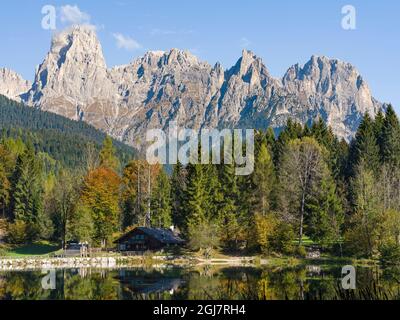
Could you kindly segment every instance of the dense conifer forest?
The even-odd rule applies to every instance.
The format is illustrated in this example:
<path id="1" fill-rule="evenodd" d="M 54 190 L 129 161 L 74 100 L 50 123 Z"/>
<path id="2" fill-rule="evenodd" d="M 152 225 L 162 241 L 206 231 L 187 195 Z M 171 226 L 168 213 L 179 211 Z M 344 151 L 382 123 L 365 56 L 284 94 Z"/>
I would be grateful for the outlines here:
<path id="1" fill-rule="evenodd" d="M 29 107 L 6 98 L 0 94 L 0 133 L 3 138 L 7 137 L 20 138 L 24 142 L 30 141 L 34 146 L 36 151 L 46 153 L 53 159 L 58 161 L 63 165 L 70 168 L 82 166 L 84 162 L 85 152 L 88 148 L 92 147 L 99 152 L 102 143 L 107 135 L 82 121 L 73 121 L 53 113 L 45 112 Z M 132 148 L 124 144 L 114 140 L 113 142 L 118 156 L 122 163 L 126 163 L 133 158 L 135 153 Z"/>
<path id="2" fill-rule="evenodd" d="M 235 176 L 235 165 L 190 164 L 186 167 L 178 163 L 169 175 L 161 165 L 150 165 L 144 160 L 134 159 L 132 149 L 116 142 L 89 126 L 47 113 L 43 113 L 0 98 L 0 121 L 3 132 L 0 144 L 0 214 L 7 225 L 7 242 L 11 244 L 29 243 L 44 239 L 61 243 L 71 240 L 87 241 L 96 246 L 107 246 L 122 233 L 136 226 L 150 225 L 161 228 L 176 227 L 187 241 L 187 247 L 193 251 L 217 249 L 229 253 L 277 254 L 304 257 L 306 253 L 306 244 L 310 243 L 333 256 L 345 256 L 380 259 L 386 263 L 400 263 L 400 123 L 393 109 L 390 105 L 385 113 L 380 113 L 373 119 L 366 113 L 355 137 L 350 144 L 337 138 L 321 119 L 308 126 L 304 126 L 289 120 L 285 128 L 277 137 L 271 129 L 256 132 L 255 155 L 255 170 L 250 176 Z"/>

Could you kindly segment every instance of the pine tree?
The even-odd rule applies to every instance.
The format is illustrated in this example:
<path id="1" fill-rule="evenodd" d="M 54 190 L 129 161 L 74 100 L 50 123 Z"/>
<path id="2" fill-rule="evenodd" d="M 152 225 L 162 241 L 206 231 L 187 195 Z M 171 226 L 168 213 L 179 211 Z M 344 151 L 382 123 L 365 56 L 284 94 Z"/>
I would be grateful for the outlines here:
<path id="1" fill-rule="evenodd" d="M 27 228 L 26 232 L 27 236 L 26 240 L 30 241 L 38 239 L 46 230 L 46 223 L 48 223 L 43 211 L 43 196 L 42 173 L 41 163 L 36 158 L 35 153 L 32 145 L 28 145 L 28 147 L 24 153 L 18 157 L 15 171 L 12 178 L 12 197 L 11 201 L 12 205 L 12 211 L 14 219 L 24 222 Z"/>
<path id="2" fill-rule="evenodd" d="M 115 154 L 116 152 L 115 148 L 113 147 L 113 143 L 111 137 L 107 136 L 103 143 L 103 147 L 101 151 L 99 156 L 100 158 L 100 166 L 101 166 L 115 170 L 119 169 L 120 165 L 119 161 Z"/>
<path id="3" fill-rule="evenodd" d="M 239 241 L 242 240 L 245 229 L 243 228 L 244 224 L 242 224 L 243 220 L 244 220 L 239 209 L 238 203 L 239 193 L 237 182 L 237 178 L 235 175 L 235 169 L 233 164 L 220 165 L 220 174 L 221 187 L 224 201 L 220 209 L 220 226 L 222 243 L 229 249 L 238 249 Z"/>
<path id="4" fill-rule="evenodd" d="M 275 134 L 272 128 L 270 127 L 266 130 L 265 138 L 269 152 L 272 153 L 275 148 L 276 138 L 275 139 Z"/>
<path id="5" fill-rule="evenodd" d="M 183 229 L 186 223 L 185 211 L 184 207 L 187 178 L 187 171 L 179 161 L 174 167 L 171 179 L 171 190 L 172 212 L 172 216 L 173 222 L 179 229 Z"/>
<path id="6" fill-rule="evenodd" d="M 385 115 L 384 114 L 380 109 L 376 116 L 374 122 L 374 127 L 375 137 L 380 150 L 381 160 L 382 162 L 383 160 L 383 140 L 382 142 L 383 136 L 383 131 L 385 119 Z"/>
<path id="7" fill-rule="evenodd" d="M 142 198 L 142 192 L 144 181 L 142 178 L 144 175 L 144 167 L 140 161 L 130 161 L 124 169 L 122 179 L 122 206 L 123 214 L 122 225 L 124 229 L 128 228 L 134 225 L 140 225 L 140 221 L 142 221 L 144 216 L 144 208 Z"/>
<path id="8" fill-rule="evenodd" d="M 3 164 L 1 162 L 0 165 L 0 206 L 2 217 L 5 218 L 6 216 L 6 210 L 9 204 L 10 200 L 10 191 L 11 185 L 9 180 L 7 176 L 6 170 Z"/>
<path id="9" fill-rule="evenodd" d="M 389 105 L 383 125 L 382 130 L 381 146 L 383 162 L 390 164 L 395 167 L 400 166 L 400 125 L 399 120 L 392 106 Z"/>
<path id="10" fill-rule="evenodd" d="M 336 186 L 334 180 L 326 170 L 320 182 L 316 187 L 315 193 L 307 200 L 307 214 L 308 218 L 306 222 L 308 235 L 315 241 L 318 241 L 324 245 L 327 245 L 340 242 L 342 228 L 344 221 L 344 214 L 341 201 L 337 194 Z"/>
<path id="11" fill-rule="evenodd" d="M 164 228 L 168 228 L 172 226 L 172 216 L 171 193 L 171 187 L 169 178 L 163 169 L 157 177 L 156 185 L 154 191 L 152 195 L 152 207 L 151 224 L 153 227 Z"/>
<path id="12" fill-rule="evenodd" d="M 207 219 L 214 222 L 218 220 L 219 216 L 219 211 L 224 201 L 224 197 L 223 195 L 219 178 L 217 166 L 212 164 L 204 165 L 203 164 L 203 168 L 205 177 L 205 187 L 206 193 L 205 210 Z"/>
<path id="13" fill-rule="evenodd" d="M 207 198 L 206 185 L 206 181 L 202 164 L 189 164 L 187 167 L 188 174 L 187 179 L 188 182 L 185 194 L 184 207 L 185 214 L 186 218 L 186 222 L 184 227 L 184 231 L 189 235 L 189 239 L 191 233 L 198 225 L 203 224 L 206 220 L 206 215 L 205 206 Z"/>
<path id="14" fill-rule="evenodd" d="M 255 187 L 254 191 L 256 195 L 255 210 L 262 215 L 266 216 L 270 210 L 270 206 L 271 194 L 275 182 L 274 167 L 273 163 L 272 158 L 265 144 L 264 143 L 261 147 L 256 159 L 255 170 L 253 176 L 253 182 Z"/>
<path id="15" fill-rule="evenodd" d="M 366 169 L 376 172 L 379 167 L 379 147 L 377 143 L 377 139 L 375 133 L 374 123 L 370 116 L 367 113 L 360 125 L 355 138 L 352 142 L 350 147 L 349 162 L 349 175 L 354 176 L 356 168 L 362 161 Z"/>

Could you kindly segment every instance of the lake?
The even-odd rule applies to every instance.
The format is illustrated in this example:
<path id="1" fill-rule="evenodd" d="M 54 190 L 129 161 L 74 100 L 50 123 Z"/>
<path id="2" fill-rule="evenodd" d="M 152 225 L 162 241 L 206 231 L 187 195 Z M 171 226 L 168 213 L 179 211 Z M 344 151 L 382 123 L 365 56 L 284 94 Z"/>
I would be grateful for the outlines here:
<path id="1" fill-rule="evenodd" d="M 74 269 L 60 270 L 48 272 L 36 271 L 0 272 L 0 300 L 145 300 L 190 300 L 194 299 L 211 300 L 217 299 L 240 300 L 244 299 L 259 300 L 304 300 L 359 299 L 400 299 L 400 269 L 387 269 L 383 270 L 377 267 L 357 267 L 357 289 L 352 291 L 346 291 L 341 288 L 341 266 L 310 266 L 278 268 L 218 267 L 205 266 L 188 269 L 173 267 L 155 269 L 129 268 L 108 270 L 104 269 Z"/>

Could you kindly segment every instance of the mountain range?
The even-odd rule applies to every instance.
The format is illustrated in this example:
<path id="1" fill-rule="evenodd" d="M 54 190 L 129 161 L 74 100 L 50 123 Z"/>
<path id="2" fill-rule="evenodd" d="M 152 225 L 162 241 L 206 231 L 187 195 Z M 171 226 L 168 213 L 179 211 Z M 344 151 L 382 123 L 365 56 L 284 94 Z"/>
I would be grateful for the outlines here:
<path id="1" fill-rule="evenodd" d="M 119 140 L 137 148 L 143 147 L 145 134 L 148 129 L 159 128 L 165 129 L 171 121 L 177 121 L 180 126 L 199 130 L 203 128 L 251 128 L 264 129 L 270 126 L 279 132 L 289 118 L 302 123 L 310 123 L 318 117 L 324 119 L 338 137 L 349 140 L 353 137 L 364 114 L 368 113 L 373 116 L 380 110 L 384 109 L 385 105 L 374 99 L 368 85 L 353 65 L 323 56 L 314 56 L 304 65 L 297 64 L 290 67 L 281 79 L 271 76 L 264 62 L 252 52 L 245 50 L 234 66 L 226 70 L 218 63 L 212 66 L 186 51 L 174 49 L 167 52 L 152 51 L 126 65 L 108 68 L 95 29 L 85 26 L 75 26 L 53 36 L 49 53 L 36 71 L 33 83 L 28 82 L 11 70 L 0 68 L 0 94 L 38 109 L 55 113 L 74 120 L 86 122 Z"/>

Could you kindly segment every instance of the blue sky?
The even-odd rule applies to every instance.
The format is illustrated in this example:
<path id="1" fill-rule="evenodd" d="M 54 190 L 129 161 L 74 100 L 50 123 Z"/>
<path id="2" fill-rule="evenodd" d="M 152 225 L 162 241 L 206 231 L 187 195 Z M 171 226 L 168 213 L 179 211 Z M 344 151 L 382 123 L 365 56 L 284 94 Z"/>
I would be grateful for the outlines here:
<path id="1" fill-rule="evenodd" d="M 381 101 L 392 103 L 400 113 L 400 63 L 400 2 L 396 0 L 331 0 L 327 1 L 313 0 L 245 0 L 204 0 L 200 1 L 186 0 L 108 0 L 41 1 L 14 0 L 2 1 L 0 15 L 0 66 L 8 67 L 20 73 L 27 79 L 33 80 L 35 66 L 41 63 L 49 48 L 52 32 L 41 27 L 42 15 L 41 10 L 44 5 L 52 5 L 57 8 L 57 29 L 63 29 L 75 19 L 95 25 L 103 47 L 108 66 L 128 63 L 148 50 L 167 50 L 171 48 L 186 49 L 212 64 L 218 61 L 226 68 L 230 67 L 237 61 L 243 48 L 250 49 L 263 59 L 272 74 L 280 78 L 292 64 L 305 62 L 314 54 L 337 58 L 354 64 L 368 82 L 375 97 Z M 352 4 L 356 10 L 356 30 L 344 30 L 341 25 L 343 5 Z"/>

